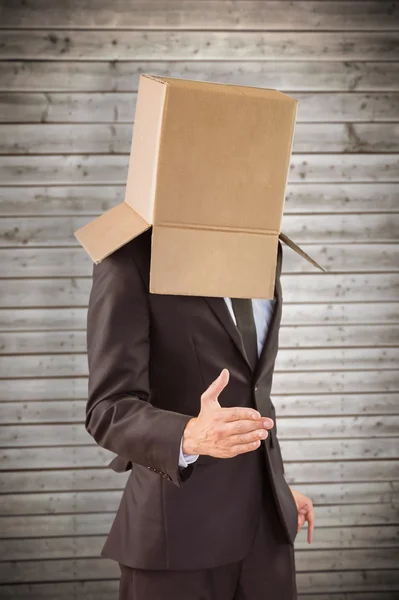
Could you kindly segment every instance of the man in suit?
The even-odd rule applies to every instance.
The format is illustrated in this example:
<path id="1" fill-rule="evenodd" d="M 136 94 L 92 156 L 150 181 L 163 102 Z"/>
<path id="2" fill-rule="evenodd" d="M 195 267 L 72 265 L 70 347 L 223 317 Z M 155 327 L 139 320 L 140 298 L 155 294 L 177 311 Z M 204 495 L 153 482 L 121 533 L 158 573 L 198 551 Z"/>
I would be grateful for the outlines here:
<path id="1" fill-rule="evenodd" d="M 312 500 L 287 486 L 276 428 L 274 408 L 270 395 L 281 318 L 282 296 L 280 281 L 282 249 L 279 241 L 274 301 L 154 294 L 148 293 L 152 233 L 149 229 L 94 267 L 88 314 L 87 336 L 89 368 L 89 396 L 86 412 L 86 428 L 99 445 L 118 455 L 109 465 L 116 471 L 131 470 L 117 513 L 101 554 L 118 562 L 121 572 L 119 600 L 291 600 L 297 597 L 293 544 L 298 530 L 308 520 L 308 541 L 311 541 L 314 517 Z"/>

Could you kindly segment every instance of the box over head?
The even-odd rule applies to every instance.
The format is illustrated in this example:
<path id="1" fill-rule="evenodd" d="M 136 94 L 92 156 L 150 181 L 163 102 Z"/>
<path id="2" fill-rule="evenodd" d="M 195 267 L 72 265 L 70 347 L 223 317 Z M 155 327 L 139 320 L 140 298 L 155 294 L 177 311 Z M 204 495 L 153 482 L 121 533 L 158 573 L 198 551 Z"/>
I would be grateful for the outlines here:
<path id="1" fill-rule="evenodd" d="M 278 238 L 282 239 L 316 266 L 318 265 L 280 231 L 298 101 L 276 90 L 144 75 L 140 78 L 125 200 L 76 232 L 76 237 L 94 261 L 98 262 L 152 226 L 150 289 L 151 293 L 254 298 L 273 298 Z"/>

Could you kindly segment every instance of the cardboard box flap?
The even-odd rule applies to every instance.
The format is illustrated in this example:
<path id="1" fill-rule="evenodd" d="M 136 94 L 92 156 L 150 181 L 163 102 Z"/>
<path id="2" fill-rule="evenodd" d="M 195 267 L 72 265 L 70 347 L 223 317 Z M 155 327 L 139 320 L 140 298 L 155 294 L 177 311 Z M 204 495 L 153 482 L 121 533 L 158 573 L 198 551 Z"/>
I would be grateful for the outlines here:
<path id="1" fill-rule="evenodd" d="M 81 228 L 75 232 L 75 236 L 94 262 L 98 263 L 106 257 L 142 233 L 151 226 L 135 211 L 126 203 L 124 202 L 109 210 L 96 219 Z"/>
<path id="2" fill-rule="evenodd" d="M 279 235 L 279 238 L 287 245 L 293 250 L 308 261 L 314 266 L 324 272 L 326 272 L 326 270 L 321 266 L 305 252 L 294 242 L 285 234 L 282 231 Z"/>

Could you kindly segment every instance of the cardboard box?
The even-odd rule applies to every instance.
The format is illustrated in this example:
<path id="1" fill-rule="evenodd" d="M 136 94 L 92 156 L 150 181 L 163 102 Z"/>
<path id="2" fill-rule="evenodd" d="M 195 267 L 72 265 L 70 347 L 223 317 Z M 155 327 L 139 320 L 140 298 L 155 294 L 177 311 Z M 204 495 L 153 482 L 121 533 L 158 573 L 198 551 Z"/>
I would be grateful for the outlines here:
<path id="1" fill-rule="evenodd" d="M 255 298 L 273 298 L 278 238 L 282 239 L 301 255 L 320 267 L 280 231 L 298 101 L 276 90 L 142 75 L 140 78 L 125 201 L 74 233 L 94 262 L 98 262 L 152 226 L 152 248 L 150 272 L 150 293 Z"/>

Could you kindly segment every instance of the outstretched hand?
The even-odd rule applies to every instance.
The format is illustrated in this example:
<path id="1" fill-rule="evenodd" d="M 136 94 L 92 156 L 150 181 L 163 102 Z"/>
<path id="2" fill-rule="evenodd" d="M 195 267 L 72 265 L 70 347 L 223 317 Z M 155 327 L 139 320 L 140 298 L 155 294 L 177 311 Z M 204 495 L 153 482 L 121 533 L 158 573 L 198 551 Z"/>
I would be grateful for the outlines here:
<path id="1" fill-rule="evenodd" d="M 231 458 L 240 454 L 252 451 L 258 448 L 262 440 L 267 438 L 269 429 L 273 428 L 274 422 L 271 418 L 263 418 L 258 411 L 245 407 L 223 408 L 217 399 L 229 382 L 229 373 L 228 369 L 223 369 L 220 374 L 201 396 L 201 408 L 198 417 L 191 419 L 187 424 L 183 436 L 183 452 L 189 454 L 204 454 L 219 458 Z"/>

